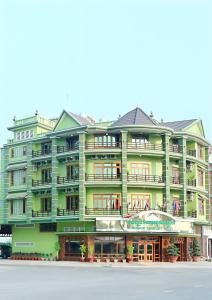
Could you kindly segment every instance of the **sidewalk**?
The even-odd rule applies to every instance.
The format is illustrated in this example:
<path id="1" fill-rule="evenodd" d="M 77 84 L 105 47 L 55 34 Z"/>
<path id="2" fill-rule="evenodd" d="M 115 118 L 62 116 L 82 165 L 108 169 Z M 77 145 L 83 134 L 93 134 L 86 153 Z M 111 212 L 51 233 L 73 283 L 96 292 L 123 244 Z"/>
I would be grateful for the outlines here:
<path id="1" fill-rule="evenodd" d="M 191 262 L 178 262 L 174 264 L 165 262 L 147 263 L 135 263 L 137 262 L 131 263 L 95 263 L 76 262 L 70 261 L 36 261 L 13 260 L 7 259 L 9 260 L 2 260 L 4 259 L 0 260 L 0 267 L 3 266 L 45 266 L 54 267 L 68 267 L 97 268 L 101 267 L 122 268 L 156 268 L 154 269 L 161 268 L 198 268 L 211 268 L 212 270 L 212 262 L 210 262 L 202 261 L 197 263 Z"/>

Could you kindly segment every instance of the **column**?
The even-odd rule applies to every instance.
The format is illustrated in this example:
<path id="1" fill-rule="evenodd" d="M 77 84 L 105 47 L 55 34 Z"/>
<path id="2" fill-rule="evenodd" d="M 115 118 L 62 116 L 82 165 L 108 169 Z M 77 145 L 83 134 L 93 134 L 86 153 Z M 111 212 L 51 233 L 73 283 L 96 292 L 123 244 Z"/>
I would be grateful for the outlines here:
<path id="1" fill-rule="evenodd" d="M 58 198 L 57 182 L 58 168 L 58 161 L 56 156 L 57 154 L 57 138 L 55 137 L 53 138 L 52 139 L 52 220 L 53 222 L 56 221 L 57 214 Z"/>
<path id="2" fill-rule="evenodd" d="M 84 220 L 85 213 L 86 199 L 85 180 L 86 161 L 85 158 L 85 133 L 83 132 L 79 134 L 79 220 L 82 221 Z"/>
<path id="3" fill-rule="evenodd" d="M 8 190 L 9 182 L 9 178 L 8 173 L 6 169 L 8 164 L 9 156 L 9 148 L 7 147 L 5 147 L 1 149 L 1 156 L 0 161 L 1 165 L 0 184 L 0 224 L 8 223 L 8 208 L 9 210 L 8 200 L 6 199 Z"/>
<path id="4" fill-rule="evenodd" d="M 186 167 L 186 157 L 187 153 L 186 144 L 186 139 L 187 138 L 183 137 L 179 140 L 179 145 L 181 153 L 182 153 L 182 157 L 180 161 L 180 169 L 179 167 L 180 175 L 180 183 L 182 184 L 182 188 L 180 192 L 180 198 L 181 212 L 181 216 L 185 218 L 187 217 L 187 192 L 186 188 L 187 184 Z"/>
<path id="5" fill-rule="evenodd" d="M 166 201 L 167 205 L 167 211 L 168 213 L 172 213 L 172 204 L 170 198 L 170 161 L 169 157 L 170 145 L 169 141 L 170 137 L 168 133 L 166 133 L 164 134 L 163 145 L 165 153 L 163 160 L 163 173 L 165 185 L 165 197 L 164 201 Z"/>
<path id="6" fill-rule="evenodd" d="M 27 223 L 29 223 L 31 222 L 32 214 L 32 206 L 33 208 L 32 201 L 32 171 L 33 169 L 31 160 L 32 158 L 32 144 L 30 141 L 27 145 L 27 194 L 26 209 Z"/>
<path id="7" fill-rule="evenodd" d="M 123 131 L 121 132 L 122 144 L 122 215 L 126 215 L 127 213 L 127 207 L 128 209 L 127 200 L 127 131 Z"/>

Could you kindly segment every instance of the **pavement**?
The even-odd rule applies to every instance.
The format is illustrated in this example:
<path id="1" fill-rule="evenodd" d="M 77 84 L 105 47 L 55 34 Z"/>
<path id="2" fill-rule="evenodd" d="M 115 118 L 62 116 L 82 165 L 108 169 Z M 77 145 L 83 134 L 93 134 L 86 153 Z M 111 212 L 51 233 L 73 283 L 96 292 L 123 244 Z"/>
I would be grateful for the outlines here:
<path id="1" fill-rule="evenodd" d="M 212 299 L 212 262 L 200 262 L 196 263 L 186 262 L 180 262 L 175 264 L 167 263 L 96 263 L 69 262 L 33 261 L 0 260 L 0 300 L 57 300 L 73 300 L 94 300 L 98 299 L 105 300 L 141 300 L 145 299 L 150 300 L 156 299 L 171 300 L 197 300 L 201 299 L 206 300 Z"/>

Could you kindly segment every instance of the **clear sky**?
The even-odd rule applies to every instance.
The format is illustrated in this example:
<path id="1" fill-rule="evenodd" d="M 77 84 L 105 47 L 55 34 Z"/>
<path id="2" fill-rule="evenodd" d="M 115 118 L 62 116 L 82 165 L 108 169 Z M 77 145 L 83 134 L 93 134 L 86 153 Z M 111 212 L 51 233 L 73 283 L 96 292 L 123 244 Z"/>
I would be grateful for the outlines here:
<path id="1" fill-rule="evenodd" d="M 96 118 L 116 119 L 119 114 L 123 114 L 139 105 L 147 113 L 153 112 L 156 118 L 162 118 L 166 121 L 199 118 L 203 120 L 207 137 L 212 142 L 212 1 L 199 0 L 66 0 L 0 0 L 0 146 L 9 137 L 6 127 L 11 125 L 13 116 L 19 118 L 33 114 L 37 108 L 41 115 L 49 117 L 57 117 L 61 112 L 63 108 L 76 113 L 86 112 Z"/>

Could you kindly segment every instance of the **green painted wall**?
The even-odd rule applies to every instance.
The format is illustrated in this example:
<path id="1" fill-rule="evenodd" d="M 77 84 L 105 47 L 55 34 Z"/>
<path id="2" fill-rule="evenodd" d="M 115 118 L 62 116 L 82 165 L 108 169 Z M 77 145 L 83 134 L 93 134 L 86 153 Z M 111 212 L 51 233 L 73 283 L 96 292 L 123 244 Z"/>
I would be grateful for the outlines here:
<path id="1" fill-rule="evenodd" d="M 35 224 L 35 228 L 16 228 L 14 224 L 12 227 L 12 232 L 13 236 L 12 243 L 12 252 L 16 252 L 29 253 L 37 252 L 41 253 L 50 254 L 50 253 L 55 254 L 55 244 L 58 240 L 58 237 L 55 232 L 53 233 L 46 233 L 40 232 L 39 227 L 40 229 L 39 224 Z M 18 247 L 14 244 L 18 242 L 33 242 L 35 246 L 31 247 Z"/>

